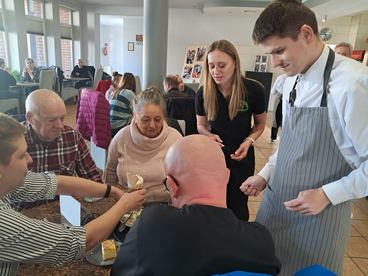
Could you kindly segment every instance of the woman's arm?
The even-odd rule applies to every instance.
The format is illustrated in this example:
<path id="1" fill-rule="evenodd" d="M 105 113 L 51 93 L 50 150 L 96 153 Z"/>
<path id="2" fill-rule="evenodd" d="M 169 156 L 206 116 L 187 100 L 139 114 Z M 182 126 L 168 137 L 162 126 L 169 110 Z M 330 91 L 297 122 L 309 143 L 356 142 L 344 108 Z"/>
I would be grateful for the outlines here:
<path id="1" fill-rule="evenodd" d="M 202 134 L 207 136 L 214 140 L 216 142 L 218 142 L 221 147 L 223 146 L 222 142 L 223 142 L 219 136 L 210 132 L 208 126 L 208 122 L 206 116 L 204 116 L 196 115 L 197 121 L 197 129 L 199 134 Z"/>

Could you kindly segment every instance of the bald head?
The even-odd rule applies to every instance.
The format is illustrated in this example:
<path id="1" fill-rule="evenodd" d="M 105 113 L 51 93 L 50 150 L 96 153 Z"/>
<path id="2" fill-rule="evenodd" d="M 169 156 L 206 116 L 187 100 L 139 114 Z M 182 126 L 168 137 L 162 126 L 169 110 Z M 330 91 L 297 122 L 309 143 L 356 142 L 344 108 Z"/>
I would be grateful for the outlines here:
<path id="1" fill-rule="evenodd" d="M 191 204 L 196 203 L 220 206 L 225 205 L 226 191 L 229 175 L 229 171 L 226 166 L 225 158 L 218 144 L 206 136 L 202 135 L 191 135 L 185 137 L 174 144 L 169 150 L 166 156 L 165 163 L 165 170 L 168 177 L 168 182 L 171 182 L 170 190 L 174 206 L 180 207 L 184 204 Z"/>
<path id="2" fill-rule="evenodd" d="M 52 141 L 58 137 L 64 127 L 64 119 L 66 115 L 66 110 L 65 105 L 63 101 L 58 94 L 51 90 L 45 89 L 34 90 L 27 98 L 26 101 L 26 117 L 28 122 L 32 127 L 35 133 L 42 141 L 46 141 L 48 142 Z"/>
<path id="3" fill-rule="evenodd" d="M 40 89 L 33 91 L 27 98 L 25 103 L 26 107 L 26 112 L 35 112 L 38 110 L 43 110 L 49 107 L 52 109 L 57 105 L 61 105 L 65 107 L 65 105 L 63 101 L 58 94 L 51 90 L 47 89 Z"/>

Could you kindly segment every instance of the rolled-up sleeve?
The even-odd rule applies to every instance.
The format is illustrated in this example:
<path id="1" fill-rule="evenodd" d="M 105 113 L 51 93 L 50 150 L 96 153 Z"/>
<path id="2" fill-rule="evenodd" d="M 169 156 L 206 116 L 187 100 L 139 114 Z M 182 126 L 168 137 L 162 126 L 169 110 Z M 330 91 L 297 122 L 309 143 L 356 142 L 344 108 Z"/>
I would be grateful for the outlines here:
<path id="1" fill-rule="evenodd" d="M 9 195 L 11 202 L 20 202 L 22 201 L 29 202 L 46 199 L 54 199 L 57 187 L 57 182 L 55 174 L 47 172 L 41 173 L 35 173 L 28 170 L 25 180 L 24 185 L 18 188 Z"/>

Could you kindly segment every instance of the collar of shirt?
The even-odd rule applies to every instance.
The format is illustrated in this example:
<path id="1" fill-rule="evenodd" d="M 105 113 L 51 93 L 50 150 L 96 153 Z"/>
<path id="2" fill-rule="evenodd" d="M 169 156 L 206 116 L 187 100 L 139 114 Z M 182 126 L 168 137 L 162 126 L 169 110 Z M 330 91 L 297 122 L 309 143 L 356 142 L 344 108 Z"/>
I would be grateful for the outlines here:
<path id="1" fill-rule="evenodd" d="M 62 140 L 62 135 L 59 135 L 54 141 L 50 142 L 46 142 L 39 139 L 32 127 L 29 123 L 26 123 L 28 143 L 31 144 L 41 144 L 45 146 L 50 145 L 48 144 L 55 143 L 63 141 Z"/>

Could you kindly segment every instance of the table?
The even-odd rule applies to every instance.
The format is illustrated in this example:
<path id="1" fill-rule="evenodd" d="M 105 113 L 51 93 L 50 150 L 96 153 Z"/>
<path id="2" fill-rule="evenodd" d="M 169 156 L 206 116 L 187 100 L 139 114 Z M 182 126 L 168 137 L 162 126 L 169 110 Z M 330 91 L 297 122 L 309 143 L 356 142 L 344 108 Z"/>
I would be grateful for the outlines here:
<path id="1" fill-rule="evenodd" d="M 104 267 L 99 267 L 88 263 L 85 258 L 78 260 L 71 263 L 67 263 L 60 267 L 53 267 L 42 264 L 33 264 L 25 263 L 20 265 L 16 275 L 21 276 L 35 275 L 39 276 L 60 275 L 96 275 L 105 276 L 110 275 L 110 266 Z M 60 217 L 59 201 L 55 200 L 42 205 L 25 210 L 22 213 L 29 217 L 41 219 L 43 218 L 56 223 L 60 223 L 61 215 Z M 112 198 L 107 198 L 97 202 L 92 203 L 88 203 L 82 200 L 82 198 L 76 198 L 91 212 L 95 212 L 101 214 L 108 210 L 116 201 Z"/>
<path id="2" fill-rule="evenodd" d="M 40 87 L 40 83 L 26 82 L 22 82 L 24 83 L 16 83 L 16 85 L 14 86 L 10 86 L 9 89 L 10 92 L 14 91 L 16 94 L 19 101 L 19 110 L 20 114 L 25 114 L 25 101 L 27 96 L 27 88 L 34 88 L 33 90 Z"/>

